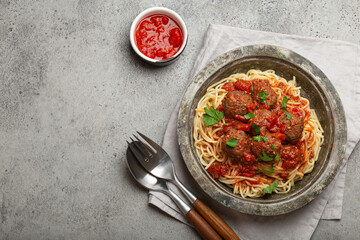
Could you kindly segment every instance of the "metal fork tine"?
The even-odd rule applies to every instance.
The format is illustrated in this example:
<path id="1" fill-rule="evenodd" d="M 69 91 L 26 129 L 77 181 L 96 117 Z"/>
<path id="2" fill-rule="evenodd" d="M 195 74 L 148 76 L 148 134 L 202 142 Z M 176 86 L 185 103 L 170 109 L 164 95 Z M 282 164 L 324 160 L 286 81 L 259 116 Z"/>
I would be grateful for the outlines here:
<path id="1" fill-rule="evenodd" d="M 151 146 L 159 153 L 160 152 L 164 152 L 164 150 L 157 144 L 147 137 L 141 133 L 137 131 L 138 134 Z"/>
<path id="2" fill-rule="evenodd" d="M 144 148 L 138 141 L 136 141 L 131 138 L 130 138 L 132 142 L 133 146 L 134 144 L 135 146 L 139 152 L 140 152 L 142 156 L 146 158 L 151 156 L 152 158 L 152 154 L 148 154 L 150 153 L 146 150 Z"/>
<path id="3" fill-rule="evenodd" d="M 135 155 L 136 159 L 138 159 L 140 162 L 140 159 L 143 159 L 144 157 L 134 145 L 136 144 L 132 144 L 135 142 L 129 143 L 127 140 L 128 146 L 133 154 Z"/>
<path id="4" fill-rule="evenodd" d="M 152 149 L 140 140 L 137 136 L 133 135 L 138 141 L 137 142 L 133 141 L 138 148 L 144 155 L 149 157 L 152 158 L 155 153 Z"/>

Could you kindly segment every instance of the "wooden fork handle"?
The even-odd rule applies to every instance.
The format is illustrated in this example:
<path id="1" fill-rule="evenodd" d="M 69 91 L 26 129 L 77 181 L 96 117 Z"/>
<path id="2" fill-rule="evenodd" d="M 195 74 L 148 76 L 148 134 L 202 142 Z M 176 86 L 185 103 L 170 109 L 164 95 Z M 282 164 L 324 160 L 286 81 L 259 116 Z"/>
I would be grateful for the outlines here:
<path id="1" fill-rule="evenodd" d="M 217 233 L 201 216 L 193 209 L 191 209 L 186 215 L 186 216 L 190 222 L 194 225 L 195 228 L 202 237 L 203 239 L 210 240 L 220 240 L 222 239 Z"/>
<path id="2" fill-rule="evenodd" d="M 199 199 L 198 199 L 192 204 L 195 208 L 200 214 L 217 232 L 223 238 L 227 240 L 241 240 L 225 221 L 221 218 L 204 203 Z"/>

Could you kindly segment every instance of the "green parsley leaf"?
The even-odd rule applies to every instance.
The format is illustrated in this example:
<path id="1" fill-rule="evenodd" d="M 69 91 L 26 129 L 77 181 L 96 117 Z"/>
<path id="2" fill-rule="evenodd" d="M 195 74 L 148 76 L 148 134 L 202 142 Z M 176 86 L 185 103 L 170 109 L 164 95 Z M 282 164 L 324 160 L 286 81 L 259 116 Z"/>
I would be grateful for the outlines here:
<path id="1" fill-rule="evenodd" d="M 291 119 L 291 116 L 289 112 L 284 113 L 286 114 L 286 119 L 289 119 L 287 120 Z"/>
<path id="2" fill-rule="evenodd" d="M 254 123 L 252 123 L 251 127 L 252 125 L 252 129 L 253 127 L 256 135 L 260 134 L 260 130 L 259 126 L 258 126 Z"/>
<path id="3" fill-rule="evenodd" d="M 233 148 L 238 144 L 238 140 L 235 138 L 233 138 L 229 140 L 225 143 L 230 147 Z"/>
<path id="4" fill-rule="evenodd" d="M 269 94 L 269 92 L 265 91 L 264 92 L 264 93 L 267 97 Z"/>
<path id="5" fill-rule="evenodd" d="M 271 149 L 274 150 L 275 150 L 274 146 L 275 145 L 271 144 Z"/>
<path id="6" fill-rule="evenodd" d="M 254 135 L 253 139 L 258 142 L 260 141 L 262 137 L 259 135 L 255 136 Z"/>
<path id="7" fill-rule="evenodd" d="M 287 96 L 285 96 L 282 101 L 282 111 L 285 112 L 286 111 L 286 107 L 288 100 Z"/>
<path id="8" fill-rule="evenodd" d="M 267 103 L 267 105 L 271 106 L 272 105 L 275 103 Z"/>
<path id="9" fill-rule="evenodd" d="M 206 126 L 211 126 L 215 124 L 221 120 L 224 116 L 224 113 L 217 110 L 212 106 L 211 105 L 210 109 L 204 108 L 205 112 L 205 114 L 203 114 L 203 121 Z"/>
<path id="10" fill-rule="evenodd" d="M 218 121 L 218 120 L 208 115 L 204 114 L 203 117 L 203 121 L 206 126 L 211 126 L 217 123 Z"/>
<path id="11" fill-rule="evenodd" d="M 224 123 L 223 126 L 228 126 L 229 124 L 228 123 Z"/>
<path id="12" fill-rule="evenodd" d="M 279 160 L 280 154 L 280 150 L 276 155 L 274 159 L 277 163 Z"/>
<path id="13" fill-rule="evenodd" d="M 261 140 L 262 138 L 265 143 L 268 139 L 268 137 L 266 136 L 256 135 L 258 136 L 254 136 L 253 139 L 258 142 L 262 141 Z"/>
<path id="14" fill-rule="evenodd" d="M 270 194 L 275 190 L 278 185 L 278 180 L 277 182 L 276 178 L 272 185 L 269 186 L 263 189 L 263 192 L 266 193 Z"/>
<path id="15" fill-rule="evenodd" d="M 256 172 L 259 173 L 264 172 L 265 174 L 269 174 L 269 175 L 275 172 L 274 171 L 273 165 L 271 165 L 271 170 L 270 171 L 265 169 L 261 169 Z"/>
<path id="16" fill-rule="evenodd" d="M 264 152 L 266 151 L 262 151 L 262 157 L 260 154 L 260 158 L 264 161 L 271 161 L 274 159 L 270 157 Z"/>
<path id="17" fill-rule="evenodd" d="M 265 92 L 260 91 L 262 92 L 257 93 L 259 94 L 260 102 L 266 102 L 267 98 L 264 93 Z"/>
<path id="18" fill-rule="evenodd" d="M 210 111 L 212 113 L 215 115 L 212 117 L 219 119 L 219 122 L 224 116 L 224 112 L 219 111 L 217 110 L 212 106 L 211 106 L 209 111 L 206 111 L 205 109 L 205 111 L 208 115 Z"/>
<path id="19" fill-rule="evenodd" d="M 251 87 L 251 92 L 255 91 L 253 89 L 253 84 Z"/>
<path id="20" fill-rule="evenodd" d="M 250 113 L 245 114 L 244 117 L 248 120 L 252 118 L 254 118 L 254 114 L 249 112 Z"/>
<path id="21" fill-rule="evenodd" d="M 258 158 L 256 158 L 256 162 L 258 162 Z"/>
<path id="22" fill-rule="evenodd" d="M 216 118 L 215 108 L 212 106 L 211 105 L 210 109 L 207 109 L 205 106 L 204 110 L 206 114 L 214 118 Z"/>

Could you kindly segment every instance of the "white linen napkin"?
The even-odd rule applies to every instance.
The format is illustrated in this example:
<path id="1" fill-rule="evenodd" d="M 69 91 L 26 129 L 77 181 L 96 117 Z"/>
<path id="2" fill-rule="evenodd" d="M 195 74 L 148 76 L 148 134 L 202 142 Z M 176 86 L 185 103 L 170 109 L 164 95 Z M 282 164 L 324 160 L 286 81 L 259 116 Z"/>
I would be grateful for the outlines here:
<path id="1" fill-rule="evenodd" d="M 296 52 L 308 59 L 321 69 L 334 85 L 339 94 L 345 109 L 348 130 L 348 141 L 345 159 L 347 159 L 359 138 L 360 134 L 359 124 L 360 112 L 357 104 L 360 100 L 360 46 L 346 42 L 325 39 L 305 37 L 258 31 L 218 25 L 210 25 L 204 40 L 204 45 L 194 65 L 189 81 L 210 61 L 223 53 L 235 48 L 242 46 L 258 44 L 266 44 L 275 45 L 287 48 Z M 191 176 L 186 167 L 180 153 L 177 137 L 177 125 L 178 103 L 171 116 L 163 140 L 163 147 L 172 158 L 178 175 L 182 182 L 224 219 L 243 240 L 250 239 L 310 239 L 320 219 L 341 219 L 346 169 L 345 160 L 340 171 L 332 183 L 314 200 L 306 206 L 291 213 L 272 217 L 254 216 L 240 213 L 225 207 L 213 200 L 204 193 Z M 174 203 L 166 196 L 160 193 L 149 191 L 149 203 L 157 207 L 182 222 L 188 224 L 187 220 L 182 216 Z M 172 187 L 183 198 L 182 194 L 176 188 Z"/>

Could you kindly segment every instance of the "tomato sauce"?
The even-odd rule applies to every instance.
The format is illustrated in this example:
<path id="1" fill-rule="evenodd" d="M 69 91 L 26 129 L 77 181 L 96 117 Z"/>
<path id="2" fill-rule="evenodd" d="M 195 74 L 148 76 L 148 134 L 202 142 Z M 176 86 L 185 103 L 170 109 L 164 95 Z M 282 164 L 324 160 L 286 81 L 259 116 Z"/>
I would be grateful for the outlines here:
<path id="1" fill-rule="evenodd" d="M 154 59 L 158 60 L 162 60 L 167 59 L 175 55 L 179 50 L 183 42 L 183 34 L 180 27 L 173 19 L 168 16 L 159 14 L 149 16 L 142 19 L 136 28 L 135 33 L 135 41 L 139 51 L 148 57 Z"/>
<path id="2" fill-rule="evenodd" d="M 229 92 L 232 91 L 236 90 L 235 89 L 234 84 L 230 82 L 228 82 L 224 84 L 222 88 L 223 89 Z"/>
<path id="3" fill-rule="evenodd" d="M 224 163 L 214 162 L 207 170 L 211 175 L 214 179 L 218 179 L 221 175 L 225 175 L 227 173 L 228 169 L 227 165 Z"/>
<path id="4" fill-rule="evenodd" d="M 246 166 L 242 166 L 241 169 L 241 176 L 252 178 L 253 177 L 256 175 L 256 171 L 253 169 L 253 165 L 250 165 Z"/>

